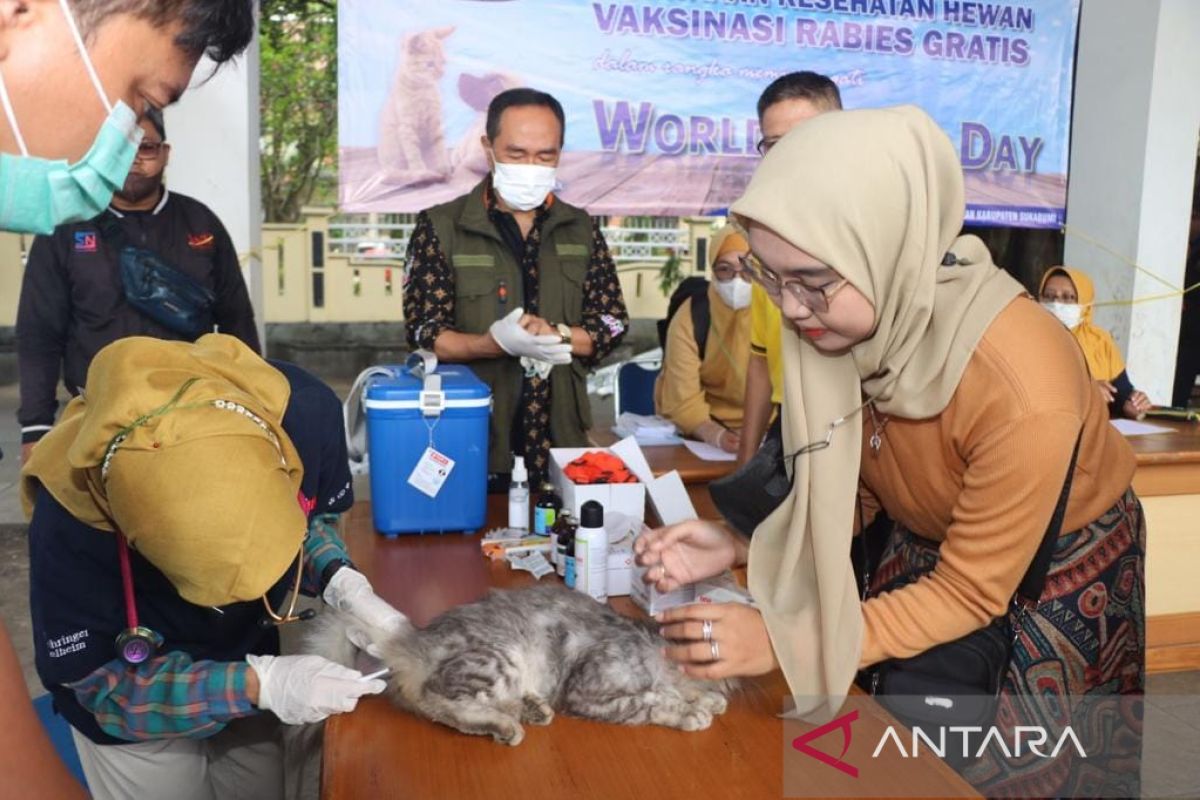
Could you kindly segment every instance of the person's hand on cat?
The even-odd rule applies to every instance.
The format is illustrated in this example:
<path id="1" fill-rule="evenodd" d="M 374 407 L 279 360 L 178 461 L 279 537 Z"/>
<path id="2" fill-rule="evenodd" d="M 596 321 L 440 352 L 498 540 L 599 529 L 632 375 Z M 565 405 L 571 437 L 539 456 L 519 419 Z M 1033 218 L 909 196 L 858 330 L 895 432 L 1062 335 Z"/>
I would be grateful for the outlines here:
<path id="1" fill-rule="evenodd" d="M 672 526 L 646 531 L 635 540 L 634 547 L 638 564 L 648 567 L 643 579 L 648 583 L 653 583 L 659 591 L 668 592 L 681 586 L 720 574 L 745 558 L 745 546 L 741 539 L 717 523 L 698 520 L 689 520 Z"/>
<path id="2" fill-rule="evenodd" d="M 731 677 L 763 675 L 779 667 L 761 613 L 751 606 L 738 603 L 694 604 L 672 608 L 655 616 L 661 625 L 660 634 L 675 643 L 664 649 L 665 657 L 678 664 L 689 677 L 705 680 L 718 680 Z"/>
<path id="3" fill-rule="evenodd" d="M 407 627 L 408 621 L 405 616 L 376 594 L 365 575 L 345 565 L 336 571 L 323 592 L 322 597 L 328 605 L 353 617 L 372 631 L 387 635 L 397 634 Z"/>

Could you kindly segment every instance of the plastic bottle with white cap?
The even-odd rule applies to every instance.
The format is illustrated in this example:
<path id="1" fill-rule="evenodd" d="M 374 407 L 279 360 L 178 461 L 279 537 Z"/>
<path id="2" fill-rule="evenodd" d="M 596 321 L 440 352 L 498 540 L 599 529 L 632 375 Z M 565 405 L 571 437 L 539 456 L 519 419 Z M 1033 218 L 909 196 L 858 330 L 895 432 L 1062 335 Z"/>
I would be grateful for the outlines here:
<path id="1" fill-rule="evenodd" d="M 580 510 L 580 522 L 575 538 L 576 588 L 599 602 L 607 602 L 608 535 L 604 527 L 604 508 L 598 501 L 590 500 L 583 504 Z"/>
<path id="2" fill-rule="evenodd" d="M 509 512 L 508 528 L 513 529 L 528 530 L 530 521 L 529 500 L 529 489 L 526 465 L 523 457 L 514 455 L 514 460 L 508 496 Z"/>

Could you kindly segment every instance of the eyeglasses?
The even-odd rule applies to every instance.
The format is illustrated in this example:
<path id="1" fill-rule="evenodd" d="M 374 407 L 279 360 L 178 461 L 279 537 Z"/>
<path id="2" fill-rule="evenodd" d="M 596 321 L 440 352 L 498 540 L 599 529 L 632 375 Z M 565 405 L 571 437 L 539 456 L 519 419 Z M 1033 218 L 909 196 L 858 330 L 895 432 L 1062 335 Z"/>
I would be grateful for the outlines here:
<path id="1" fill-rule="evenodd" d="M 137 155 L 142 158 L 150 159 L 157 158 L 161 153 L 167 142 L 147 142 L 143 141 L 138 146 L 137 151 Z"/>
<path id="2" fill-rule="evenodd" d="M 747 274 L 747 267 L 739 261 L 736 267 L 728 264 L 719 262 L 713 266 L 712 271 L 713 275 L 718 281 L 727 282 L 740 275 Z"/>
<path id="3" fill-rule="evenodd" d="M 781 301 L 782 294 L 785 289 L 799 302 L 814 312 L 822 313 L 828 311 L 831 298 L 850 282 L 843 278 L 830 282 L 820 287 L 808 287 L 798 280 L 784 280 L 768 269 L 752 255 L 742 255 L 739 259 L 744 270 L 759 283 L 771 299 L 778 305 Z"/>
<path id="4" fill-rule="evenodd" d="M 263 604 L 266 609 L 269 618 L 262 621 L 268 629 L 272 624 L 279 626 L 289 623 L 311 619 L 314 615 L 311 609 L 304 611 L 299 614 L 295 613 L 303 577 L 303 546 L 296 562 L 296 572 L 290 600 L 286 613 L 280 614 L 273 609 L 265 593 L 262 598 Z"/>
<path id="5" fill-rule="evenodd" d="M 770 149 L 776 144 L 777 144 L 781 137 L 771 137 L 769 138 L 763 138 L 758 141 L 756 145 L 756 149 L 760 156 L 765 156 Z"/>

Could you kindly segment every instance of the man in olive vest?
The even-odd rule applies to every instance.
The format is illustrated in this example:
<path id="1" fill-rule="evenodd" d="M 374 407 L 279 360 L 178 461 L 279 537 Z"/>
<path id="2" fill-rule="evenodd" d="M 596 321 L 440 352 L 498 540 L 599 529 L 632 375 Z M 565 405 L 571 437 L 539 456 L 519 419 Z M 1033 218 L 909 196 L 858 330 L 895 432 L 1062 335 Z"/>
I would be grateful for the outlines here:
<path id="1" fill-rule="evenodd" d="M 494 400 L 489 440 L 489 473 L 500 478 L 490 482 L 492 491 L 506 486 L 514 455 L 524 458 L 533 482 L 543 480 L 548 472 L 550 446 L 584 446 L 591 420 L 585 380 L 588 368 L 610 353 L 626 332 L 629 322 L 613 260 L 598 225 L 586 213 L 553 195 L 564 136 L 564 113 L 558 100 L 543 92 L 521 87 L 500 93 L 489 105 L 483 147 L 492 168 L 490 174 L 468 194 L 420 213 L 408 247 L 404 307 L 409 345 L 434 351 L 440 361 L 466 364 L 491 387 Z"/>

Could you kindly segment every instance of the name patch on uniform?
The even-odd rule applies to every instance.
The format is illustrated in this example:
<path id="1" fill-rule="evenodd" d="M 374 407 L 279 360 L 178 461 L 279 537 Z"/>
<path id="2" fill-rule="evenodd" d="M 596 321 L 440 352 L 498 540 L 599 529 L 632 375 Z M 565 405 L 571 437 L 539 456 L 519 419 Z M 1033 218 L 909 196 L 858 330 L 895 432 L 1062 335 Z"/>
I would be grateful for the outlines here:
<path id="1" fill-rule="evenodd" d="M 98 252 L 98 234 L 94 231 L 78 231 L 74 233 L 74 252 L 93 253 Z"/>
<path id="2" fill-rule="evenodd" d="M 586 257 L 590 255 L 590 250 L 586 245 L 563 243 L 556 243 L 555 248 L 557 255 L 562 256 L 567 256 Z"/>
<path id="3" fill-rule="evenodd" d="M 202 233 L 200 234 L 189 234 L 187 238 L 187 243 L 190 248 L 194 250 L 212 250 L 216 239 L 212 233 Z"/>

